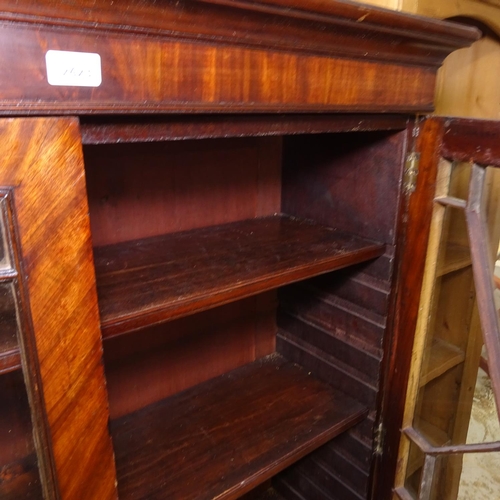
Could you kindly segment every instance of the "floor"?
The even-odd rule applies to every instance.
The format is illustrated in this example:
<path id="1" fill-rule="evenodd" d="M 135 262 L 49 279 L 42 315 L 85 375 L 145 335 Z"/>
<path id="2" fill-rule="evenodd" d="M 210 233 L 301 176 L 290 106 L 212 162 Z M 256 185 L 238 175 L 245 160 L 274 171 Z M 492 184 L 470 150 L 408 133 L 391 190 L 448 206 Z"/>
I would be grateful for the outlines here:
<path id="1" fill-rule="evenodd" d="M 459 492 L 457 500 L 487 500 L 500 499 L 500 453 L 484 453 L 482 454 L 472 454 L 464 456 L 463 467 Z M 500 427 L 490 380 L 484 371 L 480 369 L 474 395 L 473 405 L 467 440 L 468 443 L 500 441 Z M 500 309 L 500 290 L 496 290 L 497 309 Z M 495 269 L 495 275 L 500 276 L 500 260 Z"/>
<path id="2" fill-rule="evenodd" d="M 464 455 L 463 468 L 459 492 L 457 500 L 487 500 L 500 499 L 500 453 L 484 453 Z M 489 377 L 480 369 L 476 387 L 467 441 L 470 443 L 487 442 L 500 440 L 500 428 Z"/>

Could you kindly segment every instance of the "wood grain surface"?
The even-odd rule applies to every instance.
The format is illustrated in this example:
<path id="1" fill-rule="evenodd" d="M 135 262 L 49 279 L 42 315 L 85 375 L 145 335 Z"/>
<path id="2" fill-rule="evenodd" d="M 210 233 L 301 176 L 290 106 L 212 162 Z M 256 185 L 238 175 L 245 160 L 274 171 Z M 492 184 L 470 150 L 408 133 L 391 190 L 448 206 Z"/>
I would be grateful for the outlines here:
<path id="1" fill-rule="evenodd" d="M 252 362 L 275 351 L 276 337 L 276 292 L 271 291 L 213 309 L 141 330 L 135 334 L 105 339 L 104 346 L 105 367 L 110 407 L 110 415 L 112 419 L 131 413 L 201 383 Z"/>
<path id="2" fill-rule="evenodd" d="M 124 500 L 132 498 L 181 499 L 234 499 L 265 481 L 290 464 L 360 420 L 366 413 L 362 406 L 324 384 L 317 381 L 297 366 L 287 362 L 278 355 L 272 355 L 135 413 L 113 422 L 111 426 L 116 455 L 120 497 Z"/>
<path id="3" fill-rule="evenodd" d="M 500 132 L 500 122 L 488 120 L 448 119 L 444 121 L 444 131 L 442 149 L 442 155 L 447 159 L 452 160 L 477 163 L 481 165 L 488 166 L 500 167 L 500 146 L 498 139 Z"/>
<path id="4" fill-rule="evenodd" d="M 348 235 L 324 226 L 284 216 L 271 216 L 142 240 L 96 248 L 94 252 L 103 336 L 108 337 L 226 303 L 289 283 L 376 257 L 383 252 L 383 246 Z"/>
<path id="5" fill-rule="evenodd" d="M 169 141 L 163 143 L 119 144 L 84 147 L 84 154 L 93 246 L 100 246 L 233 222 L 240 220 L 272 215 L 281 211 L 281 161 L 282 141 L 280 137 L 260 137 L 256 138 L 237 138 L 213 140 Z"/>
<path id="6" fill-rule="evenodd" d="M 401 260 L 396 279 L 399 284 L 395 298 L 393 327 L 395 334 L 392 339 L 387 358 L 386 379 L 386 387 L 381 405 L 381 411 L 386 431 L 383 453 L 375 465 L 374 492 L 381 498 L 390 497 L 394 481 L 399 444 L 401 437 L 400 429 L 402 424 L 414 336 L 419 311 L 420 297 L 435 189 L 437 167 L 439 160 L 443 129 L 443 123 L 438 117 L 419 124 L 418 133 L 412 132 L 417 136 L 416 149 L 421 153 L 417 189 L 413 194 L 402 199 L 404 213 L 408 214 L 405 224 L 405 229 L 400 232 L 399 240 Z"/>
<path id="7" fill-rule="evenodd" d="M 150 1 L 128 2 L 125 10 L 106 0 L 55 1 L 7 0 L 1 3 L 0 19 L 97 31 L 97 36 L 112 32 L 139 34 L 175 36 L 203 42 L 229 44 L 296 52 L 347 56 L 366 60 L 395 61 L 432 66 L 437 66 L 451 50 L 469 44 L 478 37 L 478 31 L 469 27 L 409 16 L 364 6 L 335 1 L 291 2 L 284 8 L 284 2 L 254 2 L 218 0 L 178 2 L 170 0 L 159 3 Z"/>
<path id="8" fill-rule="evenodd" d="M 35 434 L 41 446 L 37 450 L 43 467 L 46 487 L 53 469 L 52 495 L 65 499 L 99 498 L 104 500 L 116 498 L 114 459 L 108 428 L 107 400 L 102 362 L 102 347 L 100 335 L 82 157 L 77 121 L 73 119 L 18 119 L 0 120 L 0 133 L 3 155 L 0 183 L 12 187 L 20 257 L 23 306 L 27 319 L 27 336 L 33 339 L 36 353 L 22 352 L 26 358 L 30 390 L 43 395 L 43 403 L 35 423 Z M 28 337 L 22 345 L 31 345 Z"/>
<path id="9" fill-rule="evenodd" d="M 365 60 L 322 56 L 230 45 L 202 44 L 183 40 L 111 33 L 104 36 L 93 30 L 81 31 L 40 27 L 35 30 L 29 25 L 0 24 L 0 42 L 6 49 L 0 53 L 2 95 L 0 112 L 49 113 L 124 113 L 180 111 L 258 112 L 273 111 L 343 111 L 375 112 L 430 111 L 432 107 L 436 67 L 422 67 L 390 62 L 384 63 L 382 72 L 379 63 Z M 101 55 L 102 84 L 96 88 L 48 85 L 45 56 L 47 49 L 94 53 Z"/>
<path id="10" fill-rule="evenodd" d="M 93 145 L 135 143 L 149 143 L 159 141 L 243 137 L 250 136 L 254 137 L 343 132 L 354 132 L 392 130 L 404 130 L 410 117 L 403 115 L 386 115 L 340 114 L 321 113 L 323 114 L 268 114 L 240 115 L 234 114 L 185 116 L 181 115 L 158 116 L 111 117 L 81 116 L 80 123 L 83 145 Z"/>

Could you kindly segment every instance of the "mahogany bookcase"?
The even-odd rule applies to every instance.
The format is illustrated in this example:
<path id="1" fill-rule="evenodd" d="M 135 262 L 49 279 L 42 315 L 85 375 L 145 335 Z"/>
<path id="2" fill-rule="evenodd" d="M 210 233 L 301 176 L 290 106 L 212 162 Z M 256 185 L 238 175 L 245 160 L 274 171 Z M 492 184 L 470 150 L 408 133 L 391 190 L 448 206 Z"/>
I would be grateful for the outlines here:
<path id="1" fill-rule="evenodd" d="M 421 114 L 431 111 L 436 71 L 448 53 L 477 39 L 476 29 L 334 0 L 85 1 L 3 1 L 0 9 L 0 128 L 2 219 L 0 385 L 0 497 L 64 499 L 225 499 L 272 494 L 291 500 L 390 498 L 429 227 L 436 170 L 431 161 L 417 172 L 411 159 L 440 139 L 432 120 L 426 124 L 426 138 L 419 137 Z"/>

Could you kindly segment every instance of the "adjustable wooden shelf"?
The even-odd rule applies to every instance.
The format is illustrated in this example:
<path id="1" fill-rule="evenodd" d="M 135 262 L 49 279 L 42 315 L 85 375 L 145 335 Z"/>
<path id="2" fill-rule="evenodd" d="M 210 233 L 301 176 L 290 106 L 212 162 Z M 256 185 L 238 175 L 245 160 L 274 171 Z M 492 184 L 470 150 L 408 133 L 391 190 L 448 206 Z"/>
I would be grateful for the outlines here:
<path id="1" fill-rule="evenodd" d="M 343 2 L 187 0 L 183 2 L 8 1 L 0 6 L 1 77 L 0 112 L 0 180 L 5 208 L 3 231 L 10 264 L 0 279 L 12 285 L 10 312 L 17 330 L 15 342 L 0 346 L 0 426 L 0 442 L 10 422 L 24 419 L 0 451 L 0 498 L 93 499 L 230 499 L 280 495 L 284 500 L 387 498 L 390 492 L 426 246 L 435 165 L 423 165 L 415 186 L 404 169 L 419 127 L 414 114 L 431 111 L 436 71 L 449 51 L 470 44 L 477 36 L 476 30 Z M 426 134 L 430 144 L 440 139 L 441 124 L 430 120 Z"/>

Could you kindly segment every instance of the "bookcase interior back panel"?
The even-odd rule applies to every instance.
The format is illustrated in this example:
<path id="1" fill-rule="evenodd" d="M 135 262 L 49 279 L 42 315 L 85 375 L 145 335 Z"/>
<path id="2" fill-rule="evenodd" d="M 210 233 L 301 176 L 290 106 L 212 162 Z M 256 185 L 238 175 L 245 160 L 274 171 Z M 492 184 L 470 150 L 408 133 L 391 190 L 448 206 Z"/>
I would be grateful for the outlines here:
<path id="1" fill-rule="evenodd" d="M 159 236 L 197 238 L 214 225 L 220 233 L 240 223 L 243 236 L 245 220 L 263 220 L 281 213 L 292 217 L 279 224 L 279 234 L 297 219 L 322 224 L 344 241 L 362 237 L 366 249 L 349 260 L 330 264 L 331 272 L 313 266 L 326 255 L 321 246 L 311 247 L 310 262 L 294 263 L 298 274 L 283 274 L 272 288 L 258 284 L 269 279 L 263 270 L 249 270 L 256 275 L 250 292 L 240 293 L 237 282 L 230 298 L 172 316 L 173 321 L 159 320 L 149 326 L 133 327 L 134 331 L 103 329 L 105 365 L 121 495 L 125 498 L 159 493 L 130 477 L 131 463 L 121 465 L 122 456 L 142 443 L 122 438 L 137 421 L 149 422 L 153 413 L 171 412 L 170 405 L 180 405 L 186 393 L 195 397 L 224 383 L 220 376 L 238 377 L 239 370 L 248 370 L 249 380 L 260 380 L 255 363 L 276 351 L 340 394 L 349 395 L 359 406 L 338 430 L 303 446 L 303 451 L 292 460 L 262 455 L 256 461 L 273 460 L 274 473 L 253 472 L 247 479 L 248 487 L 207 492 L 234 499 L 291 464 L 273 480 L 278 490 L 286 498 L 364 498 L 368 493 L 376 411 L 380 389 L 385 337 L 391 301 L 393 263 L 398 217 L 402 159 L 406 146 L 406 132 L 385 132 L 322 134 L 309 136 L 263 137 L 84 146 L 92 234 L 95 250 L 98 291 L 109 266 L 111 275 L 125 276 L 129 263 L 136 259 L 137 276 L 150 274 L 151 261 L 141 255 Z M 191 498 L 191 493 L 178 490 L 175 484 L 164 498 Z M 279 264 L 285 258 L 287 244 L 270 257 Z M 108 258 L 118 249 L 126 255 L 124 262 Z M 142 448 L 134 452 L 139 462 L 151 452 Z M 170 280 L 185 279 L 174 265 Z M 229 475 L 239 481 L 241 470 L 237 468 Z M 229 233 L 239 240 L 238 225 Z M 293 461 L 316 449 L 313 453 L 291 466 Z M 151 286 L 163 287 L 161 280 L 152 280 Z M 201 261 L 186 263 L 195 270 Z M 282 363 L 280 357 L 265 363 Z M 247 265 L 260 266 L 261 259 Z M 106 326 L 106 314 L 102 308 L 102 318 Z M 178 459 L 165 455 L 166 462 Z M 180 258 L 167 255 L 167 260 Z"/>

